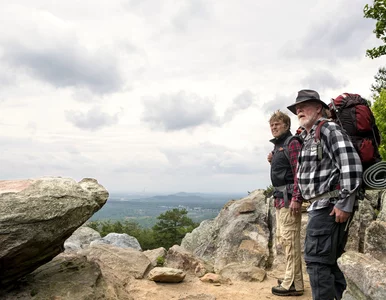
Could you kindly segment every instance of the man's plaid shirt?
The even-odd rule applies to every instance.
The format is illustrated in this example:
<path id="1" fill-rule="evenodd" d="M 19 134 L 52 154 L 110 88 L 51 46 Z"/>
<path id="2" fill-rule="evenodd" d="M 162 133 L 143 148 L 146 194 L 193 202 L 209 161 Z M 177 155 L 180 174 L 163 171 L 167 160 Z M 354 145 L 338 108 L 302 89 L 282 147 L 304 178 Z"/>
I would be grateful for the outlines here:
<path id="1" fill-rule="evenodd" d="M 297 139 L 293 139 L 288 145 L 289 161 L 291 166 L 292 174 L 294 174 L 294 179 L 296 176 L 296 168 L 298 160 L 298 156 L 300 152 L 301 148 L 301 144 L 300 143 Z M 274 201 L 274 207 L 278 208 L 282 208 L 286 205 L 283 198 L 275 198 Z M 297 201 L 301 202 L 301 199 L 297 200 Z"/>
<path id="2" fill-rule="evenodd" d="M 300 135 L 304 140 L 301 152 L 298 159 L 298 164 L 297 175 L 295 179 L 293 198 L 298 199 L 302 196 L 305 200 L 309 200 L 317 196 L 339 188 L 339 196 L 336 200 L 327 198 L 313 202 L 309 210 L 319 209 L 328 206 L 330 202 L 335 203 L 336 207 L 347 212 L 352 212 L 355 201 L 355 192 L 361 184 L 362 180 L 362 165 L 359 157 L 351 141 L 347 134 L 343 133 L 341 128 L 335 122 L 327 122 L 320 127 L 320 141 L 315 140 L 315 131 L 318 125 L 321 121 L 327 119 L 321 118 L 313 126 L 308 134 L 304 130 Z M 317 156 L 319 151 L 322 157 Z"/>

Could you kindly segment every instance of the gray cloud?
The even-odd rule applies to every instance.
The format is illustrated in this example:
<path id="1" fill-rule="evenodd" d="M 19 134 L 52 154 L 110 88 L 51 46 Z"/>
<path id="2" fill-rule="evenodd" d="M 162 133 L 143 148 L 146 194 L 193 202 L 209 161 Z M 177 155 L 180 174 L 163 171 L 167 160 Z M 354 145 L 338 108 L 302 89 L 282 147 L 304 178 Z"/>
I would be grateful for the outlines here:
<path id="1" fill-rule="evenodd" d="M 35 139 L 28 138 L 8 137 L 0 137 L 0 143 L 7 149 L 14 149 L 11 151 L 5 151 L 0 158 L 0 163 L 2 167 L 2 178 L 10 179 L 33 178 L 44 176 L 73 176 L 75 169 L 81 165 L 80 169 L 90 170 L 92 164 L 88 158 L 75 150 L 75 146 L 66 144 L 62 141 L 48 142 L 42 142 Z M 93 174 L 87 174 L 90 176 Z"/>
<path id="2" fill-rule="evenodd" d="M 293 95 L 287 95 L 277 94 L 274 99 L 270 100 L 266 102 L 261 105 L 261 109 L 264 113 L 268 114 L 272 114 L 274 111 L 281 110 L 282 112 L 289 113 L 289 110 L 287 110 L 287 107 L 295 101 L 296 93 L 296 91 L 294 91 Z"/>
<path id="3" fill-rule="evenodd" d="M 114 92 L 120 90 L 123 84 L 117 61 L 110 55 L 106 53 L 91 53 L 74 41 L 69 41 L 64 45 L 53 45 L 49 48 L 29 47 L 18 42 L 3 42 L 3 60 L 11 66 L 19 68 L 36 77 L 57 87 L 73 87 L 86 88 L 94 92 L 102 94 Z"/>
<path id="4" fill-rule="evenodd" d="M 220 126 L 225 123 L 232 121 L 236 115 L 254 105 L 256 99 L 254 94 L 250 91 L 246 90 L 234 98 L 231 105 L 226 109 L 223 117 L 221 118 L 215 115 L 214 104 L 207 99 L 204 99 L 195 94 L 188 94 L 182 90 L 178 94 L 162 95 L 158 98 L 144 98 L 145 110 L 142 116 L 142 121 L 150 124 L 152 128 L 161 129 L 168 131 L 178 130 L 195 127 L 206 124 L 210 124 L 216 126 Z"/>
<path id="5" fill-rule="evenodd" d="M 207 143 L 203 143 L 193 147 L 176 149 L 174 148 L 169 148 L 161 150 L 169 162 L 169 166 L 168 173 L 175 173 L 177 174 L 186 172 L 186 170 L 195 174 L 217 175 L 226 174 L 238 174 L 243 175 L 256 174 L 262 171 L 268 171 L 268 164 L 261 164 L 261 159 L 265 159 L 266 154 L 268 150 L 255 148 L 253 151 L 246 149 L 232 149 L 224 146 Z"/>
<path id="6" fill-rule="evenodd" d="M 131 13 L 135 13 L 143 16 L 146 17 L 146 16 L 155 14 L 159 15 L 160 11 L 162 11 L 162 6 L 163 2 L 158 1 L 144 0 L 121 0 L 120 3 L 123 9 Z"/>
<path id="7" fill-rule="evenodd" d="M 331 12 L 328 20 L 321 18 L 316 25 L 310 27 L 307 35 L 302 39 L 298 41 L 292 41 L 284 46 L 281 51 L 283 55 L 291 58 L 324 60 L 331 63 L 335 63 L 341 59 L 345 59 L 357 57 L 364 57 L 366 48 L 368 48 L 367 40 L 373 35 L 374 21 L 363 18 L 363 7 L 367 1 L 346 1 L 337 8 L 335 12 Z M 364 2 L 361 6 L 359 2 Z"/>
<path id="8" fill-rule="evenodd" d="M 319 91 L 326 89 L 339 89 L 343 88 L 348 84 L 347 80 L 341 78 L 341 76 L 337 77 L 331 71 L 318 69 L 311 72 L 305 77 L 301 81 L 302 86 L 313 89 Z"/>
<path id="9" fill-rule="evenodd" d="M 176 29 L 183 31 L 187 29 L 189 24 L 193 21 L 199 19 L 203 20 L 209 18 L 211 14 L 210 10 L 208 6 L 208 3 L 201 0 L 189 0 L 180 3 L 184 3 L 184 6 L 182 6 L 177 15 L 176 14 L 172 20 L 172 23 Z"/>
<path id="10" fill-rule="evenodd" d="M 65 114 L 67 120 L 75 126 L 81 129 L 94 131 L 117 123 L 119 118 L 119 113 L 113 114 L 115 115 L 110 115 L 101 111 L 100 107 L 94 107 L 85 113 L 77 111 L 66 111 Z"/>
<path id="11" fill-rule="evenodd" d="M 207 99 L 202 98 L 195 94 L 188 94 L 183 91 L 181 91 L 176 94 L 164 94 L 157 98 L 144 98 L 145 109 L 142 117 L 142 121 L 149 124 L 152 128 L 161 129 L 168 131 L 180 130 L 197 126 L 216 122 L 214 107 L 212 102 Z"/>
<path id="12" fill-rule="evenodd" d="M 255 100 L 255 96 L 248 90 L 246 90 L 239 95 L 234 98 L 231 106 L 227 108 L 227 109 L 224 114 L 223 121 L 224 122 L 228 122 L 232 120 L 236 114 L 252 106 Z"/>
<path id="13" fill-rule="evenodd" d="M 3 65 L 0 65 L 0 85 L 2 88 L 14 84 L 15 80 L 13 75 L 10 71 L 10 70 L 5 69 Z"/>

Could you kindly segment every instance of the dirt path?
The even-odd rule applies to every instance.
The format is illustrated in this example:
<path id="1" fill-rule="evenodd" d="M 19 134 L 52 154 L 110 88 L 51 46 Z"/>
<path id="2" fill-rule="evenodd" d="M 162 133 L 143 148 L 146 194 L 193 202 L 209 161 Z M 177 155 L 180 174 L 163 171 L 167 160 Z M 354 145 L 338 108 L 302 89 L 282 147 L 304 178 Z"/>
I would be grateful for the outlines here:
<path id="1" fill-rule="evenodd" d="M 217 285 L 209 283 L 203 283 L 196 277 L 188 275 L 182 283 L 174 284 L 163 284 L 157 283 L 147 280 L 138 280 L 131 285 L 130 289 L 135 300 L 177 300 L 181 299 L 198 300 L 233 300 L 237 299 L 244 300 L 284 299 L 310 300 L 312 299 L 308 276 L 307 274 L 304 274 L 305 284 L 305 291 L 302 296 L 284 297 L 276 296 L 271 293 L 271 288 L 277 284 L 277 280 L 284 272 L 275 270 L 267 272 L 267 278 L 262 282 L 234 282 L 231 284 L 225 284 Z"/>

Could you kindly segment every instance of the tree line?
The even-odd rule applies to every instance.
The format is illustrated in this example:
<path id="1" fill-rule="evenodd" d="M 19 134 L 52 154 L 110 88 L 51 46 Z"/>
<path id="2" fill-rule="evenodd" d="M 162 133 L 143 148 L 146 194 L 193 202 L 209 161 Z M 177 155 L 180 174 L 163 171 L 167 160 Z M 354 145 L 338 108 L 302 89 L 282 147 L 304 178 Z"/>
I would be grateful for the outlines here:
<path id="1" fill-rule="evenodd" d="M 157 217 L 157 223 L 151 228 L 144 228 L 136 222 L 127 220 L 119 221 L 104 220 L 90 221 L 86 225 L 100 233 L 102 237 L 103 237 L 110 233 L 125 233 L 136 238 L 141 246 L 142 250 L 148 250 L 163 247 L 167 249 L 176 244 L 180 244 L 184 236 L 198 226 L 199 224 L 192 221 L 187 215 L 187 210 L 174 208 L 163 213 Z"/>
<path id="2" fill-rule="evenodd" d="M 374 76 L 375 82 L 371 87 L 373 102 L 373 104 L 371 108 L 376 119 L 376 122 L 381 135 L 381 143 L 379 146 L 379 150 L 383 160 L 386 160 L 386 87 L 386 67 L 379 67 L 378 73 Z M 365 4 L 363 11 L 365 19 L 366 18 L 374 19 L 376 21 L 375 28 L 373 31 L 377 38 L 381 40 L 383 44 L 377 47 L 375 47 L 366 51 L 366 55 L 372 59 L 374 59 L 386 55 L 386 0 L 374 0 L 372 5 Z"/>

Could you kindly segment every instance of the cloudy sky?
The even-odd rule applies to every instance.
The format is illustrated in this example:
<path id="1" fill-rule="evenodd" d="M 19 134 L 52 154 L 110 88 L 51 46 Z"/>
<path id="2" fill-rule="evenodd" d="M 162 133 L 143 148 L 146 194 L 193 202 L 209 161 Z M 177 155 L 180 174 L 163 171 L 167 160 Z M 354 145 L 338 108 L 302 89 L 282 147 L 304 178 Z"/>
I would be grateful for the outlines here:
<path id="1" fill-rule="evenodd" d="M 365 56 L 365 49 L 380 45 L 372 32 L 376 22 L 363 18 L 363 6 L 371 0 L 299 0 L 295 1 L 227 0 L 66 0 L 0 0 L 0 157 L 1 179 L 16 179 L 56 176 L 69 177 L 79 180 L 85 177 L 94 177 L 111 192 L 245 192 L 270 185 L 269 167 L 265 157 L 273 146 L 267 141 L 271 138 L 268 122 L 270 115 L 276 109 L 287 111 L 286 106 L 294 102 L 298 90 L 305 88 L 317 89 L 325 101 L 344 92 L 356 92 L 368 98 L 371 94 L 370 88 L 379 67 L 385 64 L 384 58 L 373 60 Z M 298 121 L 293 117 L 294 130 Z"/>

